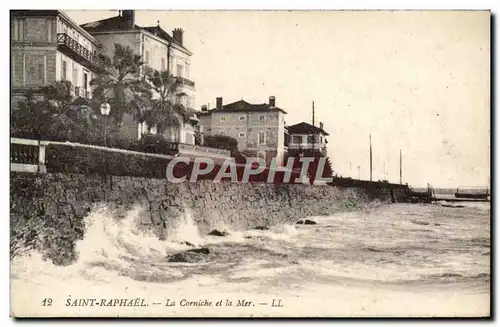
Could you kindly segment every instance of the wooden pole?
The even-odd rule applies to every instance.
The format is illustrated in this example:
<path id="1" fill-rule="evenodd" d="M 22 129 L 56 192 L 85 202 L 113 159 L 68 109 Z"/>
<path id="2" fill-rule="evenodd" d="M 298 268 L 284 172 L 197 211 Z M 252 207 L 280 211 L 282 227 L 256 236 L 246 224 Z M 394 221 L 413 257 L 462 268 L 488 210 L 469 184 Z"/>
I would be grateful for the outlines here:
<path id="1" fill-rule="evenodd" d="M 400 165 L 399 169 L 400 167 L 399 171 L 400 179 L 400 183 L 402 186 L 402 152 L 400 148 L 400 162 L 399 167 Z"/>
<path id="2" fill-rule="evenodd" d="M 314 127 L 315 123 L 315 113 L 314 100 L 312 103 L 312 124 Z"/>
<path id="3" fill-rule="evenodd" d="M 313 134 L 312 139 L 312 148 L 311 155 L 315 155 L 315 146 L 317 134 Z M 315 126 L 315 110 L 314 101 L 312 101 L 312 125 Z"/>
<path id="4" fill-rule="evenodd" d="M 371 138 L 371 134 L 369 135 L 370 151 L 370 181 L 372 181 L 372 167 L 373 169 L 372 162 L 372 149 Z"/>

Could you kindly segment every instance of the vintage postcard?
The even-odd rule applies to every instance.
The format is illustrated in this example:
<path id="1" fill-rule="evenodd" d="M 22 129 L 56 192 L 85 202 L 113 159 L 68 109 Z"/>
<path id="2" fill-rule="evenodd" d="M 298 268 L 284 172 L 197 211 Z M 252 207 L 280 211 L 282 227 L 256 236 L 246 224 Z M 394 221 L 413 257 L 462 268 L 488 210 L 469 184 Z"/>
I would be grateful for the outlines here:
<path id="1" fill-rule="evenodd" d="M 491 317 L 490 57 L 491 12 L 487 11 L 212 11 L 124 10 L 11 10 L 10 207 L 10 293 L 12 317 Z"/>

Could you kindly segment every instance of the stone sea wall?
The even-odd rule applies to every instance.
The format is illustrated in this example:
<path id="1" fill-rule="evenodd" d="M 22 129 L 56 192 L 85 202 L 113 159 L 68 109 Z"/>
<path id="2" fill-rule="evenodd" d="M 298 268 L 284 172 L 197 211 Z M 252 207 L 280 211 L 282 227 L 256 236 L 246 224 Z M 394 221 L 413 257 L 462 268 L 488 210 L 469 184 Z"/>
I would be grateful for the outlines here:
<path id="1" fill-rule="evenodd" d="M 257 184 L 249 183 L 239 184 L 226 182 L 216 183 L 206 180 L 195 183 L 174 184 L 162 179 L 70 174 L 50 174 L 36 175 L 11 173 L 10 207 L 11 217 L 11 256 L 15 254 L 18 247 L 35 247 L 47 254 L 57 264 L 65 264 L 75 259 L 74 249 L 74 241 L 83 238 L 85 229 L 83 218 L 90 212 L 95 203 L 108 202 L 119 211 L 124 212 L 139 204 L 142 210 L 140 217 L 142 225 L 151 227 L 162 238 L 166 230 L 188 211 L 202 233 L 224 226 L 233 230 L 240 230 L 262 225 L 271 225 L 287 221 L 292 221 L 309 216 L 326 215 L 337 212 L 361 209 L 373 203 L 396 201 L 401 198 L 402 190 L 383 188 L 371 189 L 282 184 Z"/>

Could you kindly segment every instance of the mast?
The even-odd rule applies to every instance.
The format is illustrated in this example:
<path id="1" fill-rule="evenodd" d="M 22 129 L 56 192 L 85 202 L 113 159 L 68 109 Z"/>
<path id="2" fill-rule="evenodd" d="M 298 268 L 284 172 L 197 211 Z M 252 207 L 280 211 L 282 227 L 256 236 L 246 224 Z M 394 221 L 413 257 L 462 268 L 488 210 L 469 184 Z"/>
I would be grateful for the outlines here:
<path id="1" fill-rule="evenodd" d="M 371 134 L 369 135 L 370 151 L 370 181 L 372 181 L 372 167 L 373 169 L 372 164 L 372 147 L 371 138 Z"/>
<path id="2" fill-rule="evenodd" d="M 402 152 L 400 148 L 400 162 L 399 167 L 400 183 L 402 186 Z"/>
<path id="3" fill-rule="evenodd" d="M 312 125 L 315 126 L 315 112 L 314 101 L 312 101 Z"/>
<path id="4" fill-rule="evenodd" d="M 314 134 L 313 133 L 312 140 L 312 149 L 311 153 L 314 157 L 316 153 L 315 149 L 316 137 L 318 135 Z M 315 126 L 315 110 L 314 101 L 312 101 L 312 125 Z"/>

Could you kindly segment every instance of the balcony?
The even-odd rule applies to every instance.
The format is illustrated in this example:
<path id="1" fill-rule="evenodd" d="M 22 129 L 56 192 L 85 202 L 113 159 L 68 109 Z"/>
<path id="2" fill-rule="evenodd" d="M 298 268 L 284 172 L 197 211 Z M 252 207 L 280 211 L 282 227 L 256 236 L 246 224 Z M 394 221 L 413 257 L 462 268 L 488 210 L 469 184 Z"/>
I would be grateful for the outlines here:
<path id="1" fill-rule="evenodd" d="M 181 84 L 187 86 L 188 86 L 194 89 L 195 87 L 195 82 L 183 77 L 176 77 L 180 83 Z"/>
<path id="2" fill-rule="evenodd" d="M 300 152 L 306 150 L 314 150 L 318 151 L 323 154 L 326 154 L 326 144 L 318 143 L 297 143 L 289 142 L 287 147 L 287 151 L 290 152 L 296 152 L 296 151 Z"/>
<path id="3" fill-rule="evenodd" d="M 65 33 L 57 33 L 57 40 L 58 50 L 82 65 L 93 71 L 99 70 L 104 65 L 100 59 L 97 54 L 93 53 L 84 47 L 75 40 Z"/>
<path id="4" fill-rule="evenodd" d="M 326 148 L 326 144 L 316 143 L 297 143 L 289 142 L 287 146 L 288 146 L 289 149 L 319 149 Z"/>

